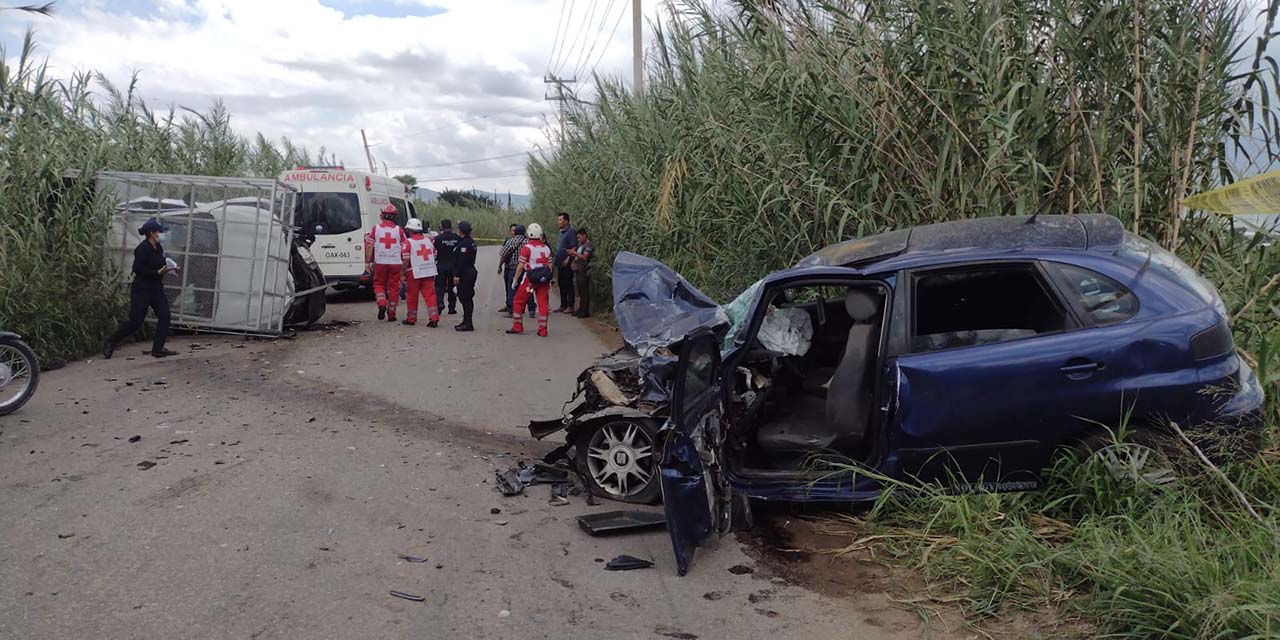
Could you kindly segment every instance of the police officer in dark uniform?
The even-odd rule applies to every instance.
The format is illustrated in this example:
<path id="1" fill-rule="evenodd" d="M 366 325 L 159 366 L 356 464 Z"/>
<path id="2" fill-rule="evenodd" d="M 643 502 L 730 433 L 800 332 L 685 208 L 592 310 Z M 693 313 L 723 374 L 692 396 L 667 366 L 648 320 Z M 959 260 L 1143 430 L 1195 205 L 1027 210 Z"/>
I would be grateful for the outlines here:
<path id="1" fill-rule="evenodd" d="M 157 323 L 150 355 L 159 358 L 177 354 L 165 348 L 170 322 L 170 309 L 162 278 L 171 268 L 160 243 L 160 236 L 169 229 L 153 217 L 146 221 L 138 230 L 143 239 L 135 249 L 132 267 L 133 279 L 130 289 L 129 317 L 104 344 L 102 352 L 105 359 L 110 359 L 117 345 L 126 338 L 134 334 L 142 327 L 149 307 L 155 312 Z"/>
<path id="2" fill-rule="evenodd" d="M 437 308 L 443 310 L 446 291 L 448 294 L 448 314 L 456 314 L 457 294 L 455 290 L 454 257 L 460 238 L 452 230 L 452 221 L 444 218 L 440 223 L 441 232 L 434 238 L 433 242 L 436 250 L 438 274 L 435 281 L 436 285 Z"/>
<path id="3" fill-rule="evenodd" d="M 453 268 L 454 282 L 457 286 L 457 295 L 463 307 L 463 321 L 456 326 L 454 330 L 467 332 L 475 330 L 472 323 L 475 290 L 478 274 L 475 264 L 478 247 L 471 235 L 471 224 L 466 220 L 458 222 L 458 230 L 461 234 L 455 250 Z"/>

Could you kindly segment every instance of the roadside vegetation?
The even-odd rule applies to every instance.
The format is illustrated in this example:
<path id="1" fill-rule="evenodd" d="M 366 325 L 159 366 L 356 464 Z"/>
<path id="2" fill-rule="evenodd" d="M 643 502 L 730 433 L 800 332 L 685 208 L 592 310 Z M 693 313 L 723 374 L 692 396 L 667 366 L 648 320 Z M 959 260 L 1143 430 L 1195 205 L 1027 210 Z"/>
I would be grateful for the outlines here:
<path id="1" fill-rule="evenodd" d="M 1227 219 L 1181 208 L 1185 196 L 1274 168 L 1280 149 L 1276 62 L 1265 54 L 1279 9 L 1231 0 L 1032 0 L 895 0 L 874 3 L 737 1 L 712 9 L 698 1 L 678 4 L 662 22 L 647 56 L 645 92 L 637 97 L 615 79 L 599 79 L 591 102 L 572 103 L 557 155 L 529 163 L 535 216 L 565 209 L 590 228 L 603 264 L 623 249 L 661 259 L 719 300 L 729 300 L 756 279 L 835 241 L 917 224 L 988 215 L 1105 212 L 1176 252 L 1215 283 L 1226 300 L 1238 348 L 1265 383 L 1270 421 L 1261 456 L 1216 471 L 1187 452 L 1182 481 L 1157 487 L 1116 480 L 1092 463 L 1064 462 L 1050 474 L 1047 489 L 1027 494 L 950 496 L 931 486 L 888 497 L 866 514 L 827 524 L 856 538 L 849 551 L 872 545 L 918 567 L 980 616 L 996 616 L 1013 608 L 1049 608 L 1118 637 L 1230 638 L 1280 636 L 1280 280 L 1280 247 L 1234 234 Z M 607 293 L 607 279 L 595 279 L 598 297 Z"/>
<path id="2" fill-rule="evenodd" d="M 99 249 L 113 205 L 104 198 L 92 196 L 89 181 L 62 179 L 70 171 L 86 177 L 101 169 L 163 173 L 273 177 L 295 165 L 332 163 L 323 149 L 315 154 L 284 139 L 274 143 L 260 134 L 249 140 L 232 131 L 230 113 L 218 102 L 202 112 L 171 107 L 161 113 L 151 108 L 136 94 L 136 81 L 119 88 L 92 71 L 60 79 L 50 77 L 29 34 L 13 65 L 8 61 L 11 53 L 0 47 L 0 329 L 18 332 L 32 345 L 42 361 L 79 355 L 96 349 L 125 309 L 118 271 L 105 261 Z"/>
<path id="3" fill-rule="evenodd" d="M 464 201 L 460 206 L 441 201 L 429 203 L 421 200 L 415 200 L 414 206 L 419 216 L 430 222 L 431 228 L 438 231 L 440 219 L 449 219 L 455 225 L 462 220 L 470 222 L 473 228 L 473 236 L 483 244 L 499 244 L 507 238 L 509 225 L 515 223 L 528 225 L 533 222 L 540 222 L 547 230 L 554 229 L 549 223 L 554 220 L 554 214 L 536 216 L 532 211 L 515 209 L 511 210 L 485 202 L 477 200 Z"/>

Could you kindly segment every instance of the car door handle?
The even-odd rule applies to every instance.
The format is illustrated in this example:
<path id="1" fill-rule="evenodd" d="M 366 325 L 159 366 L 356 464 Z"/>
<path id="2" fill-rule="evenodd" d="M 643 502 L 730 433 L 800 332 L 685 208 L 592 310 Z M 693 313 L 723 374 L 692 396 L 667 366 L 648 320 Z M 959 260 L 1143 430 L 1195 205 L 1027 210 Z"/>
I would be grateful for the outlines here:
<path id="1" fill-rule="evenodd" d="M 1083 358 L 1073 358 L 1059 369 L 1061 373 L 1065 374 L 1072 379 L 1084 379 L 1090 376 L 1095 372 L 1104 368 L 1103 364 L 1099 362 L 1087 360 Z"/>

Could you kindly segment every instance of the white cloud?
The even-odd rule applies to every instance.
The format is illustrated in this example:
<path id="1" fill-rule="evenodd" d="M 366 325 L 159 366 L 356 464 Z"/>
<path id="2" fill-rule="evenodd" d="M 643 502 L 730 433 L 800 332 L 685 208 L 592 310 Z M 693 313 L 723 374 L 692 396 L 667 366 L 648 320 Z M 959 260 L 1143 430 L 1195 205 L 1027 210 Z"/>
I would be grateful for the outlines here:
<path id="1" fill-rule="evenodd" d="M 140 74 L 140 93 L 154 108 L 174 104 L 202 110 L 217 98 L 228 103 L 236 128 L 245 134 L 284 135 L 315 150 L 323 145 L 352 167 L 365 166 L 359 131 L 365 128 L 377 160 L 394 169 L 412 167 L 421 180 L 463 175 L 477 178 L 428 185 L 528 191 L 524 177 L 487 178 L 523 170 L 522 158 L 424 168 L 433 165 L 509 154 L 547 144 L 543 117 L 554 112 L 554 104 L 543 100 L 543 77 L 553 46 L 563 3 L 555 0 L 235 0 L 63 0 L 52 20 L 0 13 L 0 37 L 12 44 L 30 24 L 55 76 L 66 76 L 77 70 L 97 70 L 117 84 L 125 84 L 136 69 Z M 571 72 L 593 40 L 601 60 L 598 73 L 630 76 L 630 18 L 627 0 L 577 2 L 567 38 L 579 37 L 563 73 Z M 646 16 L 656 16 L 658 0 L 642 1 Z M 612 41 L 604 42 L 620 14 L 622 19 Z"/>

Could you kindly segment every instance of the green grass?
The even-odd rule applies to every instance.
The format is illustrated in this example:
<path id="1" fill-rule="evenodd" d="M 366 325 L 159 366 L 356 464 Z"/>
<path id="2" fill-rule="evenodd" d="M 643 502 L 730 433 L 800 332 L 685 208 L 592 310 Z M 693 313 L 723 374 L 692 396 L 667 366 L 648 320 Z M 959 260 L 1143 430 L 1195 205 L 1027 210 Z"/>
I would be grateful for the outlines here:
<path id="1" fill-rule="evenodd" d="M 554 229 L 548 224 L 554 220 L 554 215 L 535 215 L 533 211 L 521 210 L 507 210 L 503 208 L 471 207 L 455 206 L 440 202 L 430 203 L 418 200 L 413 203 L 419 216 L 429 221 L 433 229 L 438 229 L 440 220 L 449 219 L 456 225 L 459 221 L 465 220 L 471 223 L 474 237 L 479 241 L 483 240 L 499 244 L 507 238 L 509 225 L 514 223 L 527 225 L 533 222 L 539 222 L 547 229 Z"/>

